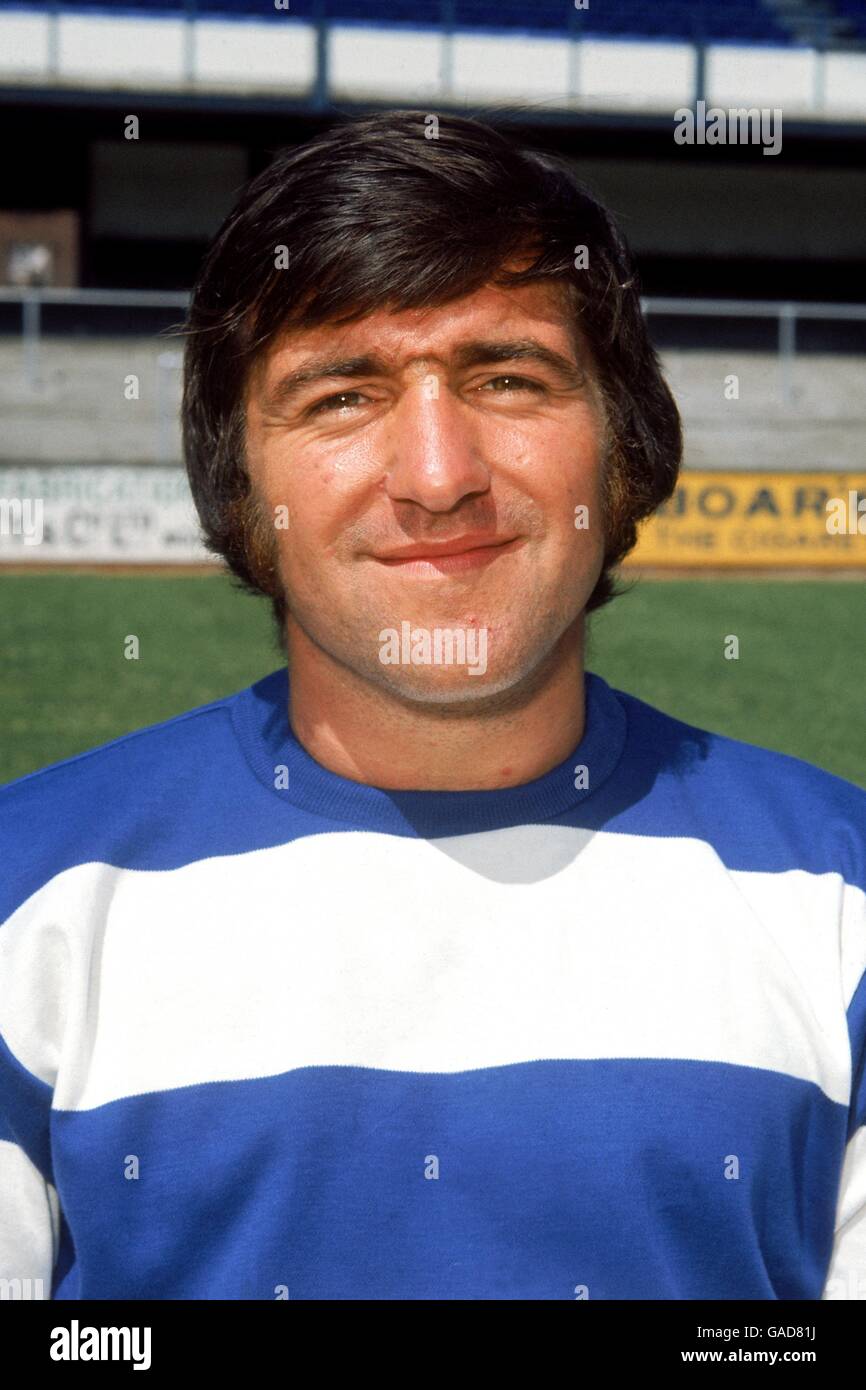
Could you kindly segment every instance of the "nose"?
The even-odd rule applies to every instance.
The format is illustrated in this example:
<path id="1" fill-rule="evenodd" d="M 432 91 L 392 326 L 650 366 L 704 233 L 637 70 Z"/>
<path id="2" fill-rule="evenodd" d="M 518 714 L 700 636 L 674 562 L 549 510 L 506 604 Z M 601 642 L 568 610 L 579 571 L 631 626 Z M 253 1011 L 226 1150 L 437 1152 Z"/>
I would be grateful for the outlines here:
<path id="1" fill-rule="evenodd" d="M 386 446 L 389 461 L 385 490 L 394 501 L 414 501 L 431 511 L 450 511 L 467 495 L 485 492 L 489 486 L 489 472 L 482 458 L 480 427 L 471 410 L 452 393 L 440 379 L 429 376 L 408 386 L 389 415 L 389 434 Z"/>

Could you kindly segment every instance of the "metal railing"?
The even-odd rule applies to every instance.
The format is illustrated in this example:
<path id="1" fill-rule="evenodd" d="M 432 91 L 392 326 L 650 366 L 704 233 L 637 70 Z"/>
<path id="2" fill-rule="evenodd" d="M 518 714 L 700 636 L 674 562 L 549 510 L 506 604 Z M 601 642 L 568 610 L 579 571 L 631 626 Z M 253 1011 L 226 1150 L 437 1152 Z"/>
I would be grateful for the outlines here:
<path id="1" fill-rule="evenodd" d="M 777 320 L 777 347 L 783 399 L 788 404 L 792 398 L 792 367 L 796 349 L 798 320 L 855 321 L 866 322 L 866 305 L 787 301 L 763 301 L 647 296 L 640 300 L 646 316 L 692 317 Z M 141 307 L 186 310 L 190 294 L 177 291 L 103 290 L 65 288 L 20 288 L 1 287 L 0 303 L 20 303 L 23 367 L 26 380 L 34 388 L 38 386 L 43 306 Z M 166 357 L 176 358 L 178 353 L 166 353 Z"/>
<path id="2" fill-rule="evenodd" d="M 796 332 L 798 320 L 853 321 L 866 322 L 866 305 L 780 301 L 760 301 L 647 297 L 640 301 L 645 314 L 696 317 L 743 318 L 777 320 L 777 342 L 782 402 L 788 404 L 793 403 L 793 361 L 796 351 Z"/>
<path id="3" fill-rule="evenodd" d="M 179 291 L 125 291 L 121 289 L 6 288 L 0 288 L 0 306 L 19 307 L 19 329 L 15 331 L 6 312 L 4 397 L 8 413 L 2 454 L 11 459 L 98 461 L 107 459 L 179 464 L 179 394 L 181 390 L 182 340 L 172 334 L 185 317 L 190 293 Z M 747 408 L 739 415 L 740 424 L 773 437 L 774 455 L 780 454 L 780 433 L 791 423 L 791 449 L 799 448 L 797 431 L 825 424 L 843 430 L 835 443 L 827 433 L 827 449 L 850 460 L 858 458 L 857 360 L 844 377 L 835 372 L 829 397 L 816 390 L 815 376 L 794 363 L 805 350 L 797 328 L 807 320 L 866 325 L 866 304 L 809 303 L 792 300 L 688 299 L 645 295 L 640 302 L 660 350 L 682 353 L 666 366 L 681 378 L 674 387 L 684 418 L 705 431 L 728 429 L 721 422 L 713 374 L 718 364 L 687 366 L 689 352 L 725 353 L 735 365 L 736 353 L 760 353 L 771 371 L 776 366 L 776 386 L 767 393 L 765 372 L 760 393 L 751 392 L 751 424 Z M 117 321 L 100 323 L 100 310 L 139 310 L 148 315 L 137 333 L 126 317 L 121 334 L 132 342 L 124 374 L 143 381 L 140 405 L 129 412 L 118 400 L 114 338 Z M 774 324 L 774 344 L 728 347 L 710 325 L 760 320 Z M 86 339 L 63 336 L 65 316 L 85 309 Z M 689 344 L 688 320 L 706 322 L 706 338 Z M 15 385 L 15 339 L 19 334 L 21 372 Z M 866 357 L 866 347 L 840 346 L 840 352 Z M 673 343 L 661 324 L 665 317 L 672 322 Z M 51 310 L 51 332 L 46 332 L 46 311 Z M 90 350 L 76 354 L 76 345 L 83 342 Z"/>
<path id="4" fill-rule="evenodd" d="M 611 41 L 626 40 L 651 43 L 658 39 L 690 47 L 693 56 L 688 105 L 706 97 L 707 50 L 735 39 L 744 44 L 787 53 L 795 39 L 784 21 L 774 30 L 767 25 L 751 26 L 745 33 L 706 22 L 706 15 L 695 15 L 688 27 L 672 21 L 669 32 L 659 32 L 658 26 L 624 25 L 622 29 L 595 23 L 595 9 L 563 3 L 561 24 L 534 26 L 532 1 L 517 5 L 503 6 L 503 0 L 490 0 L 486 14 L 474 7 L 468 29 L 497 37 L 520 35 L 527 30 L 569 44 L 567 90 L 563 95 L 569 103 L 581 98 L 579 45 L 582 38 Z M 399 29 L 407 22 L 418 28 L 420 21 L 408 21 L 405 12 L 395 19 L 386 3 L 360 10 L 356 21 L 329 14 L 326 0 L 310 0 L 302 6 L 216 3 L 212 0 L 179 0 L 172 6 L 159 5 L 157 14 L 183 23 L 176 85 L 187 92 L 208 89 L 208 78 L 199 73 L 197 33 L 200 21 L 233 20 L 298 23 L 312 28 L 315 36 L 314 53 L 307 83 L 301 84 L 297 98 L 305 108 L 321 111 L 332 110 L 330 36 L 333 29 L 348 21 Z M 826 60 L 835 51 L 866 53 L 866 41 L 857 29 L 842 34 L 816 19 L 807 41 L 812 58 L 810 114 L 820 116 L 825 111 Z M 453 96 L 453 46 L 463 17 L 454 0 L 439 0 L 429 11 L 429 21 L 419 25 L 436 33 L 440 44 L 441 96 L 448 100 Z M 51 83 L 68 81 L 61 68 L 60 22 L 76 9 L 57 0 L 49 0 L 46 12 L 45 66 L 40 78 Z M 121 12 L 119 18 L 133 22 L 141 16 L 134 9 Z M 92 12 L 86 7 L 77 13 L 88 19 Z M 121 69 L 115 74 L 119 86 L 124 83 Z M 681 104 L 682 94 L 677 94 L 675 104 Z"/>
<path id="5" fill-rule="evenodd" d="M 185 312 L 189 303 L 189 293 L 168 291 L 100 290 L 44 287 L 21 289 L 0 287 L 0 304 L 21 302 L 22 364 L 24 377 L 30 390 L 38 390 L 41 380 L 40 357 L 43 306 L 56 305 L 79 307 L 138 307 L 176 309 Z M 160 421 L 165 413 L 161 407 L 165 391 L 165 374 L 180 367 L 180 353 L 167 351 L 159 355 L 158 395 L 160 399 Z M 161 426 L 160 458 L 165 456 L 166 446 Z"/>

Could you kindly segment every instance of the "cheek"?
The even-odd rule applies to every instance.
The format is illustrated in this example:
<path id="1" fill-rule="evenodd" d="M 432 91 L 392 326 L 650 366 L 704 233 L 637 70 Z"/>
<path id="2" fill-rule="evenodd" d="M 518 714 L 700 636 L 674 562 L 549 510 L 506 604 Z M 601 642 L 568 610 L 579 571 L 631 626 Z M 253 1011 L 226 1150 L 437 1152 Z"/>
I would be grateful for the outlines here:
<path id="1" fill-rule="evenodd" d="M 351 508 L 370 476 L 372 466 L 368 446 L 356 440 L 351 443 L 337 439 L 308 441 L 293 438 L 291 443 L 275 441 L 265 461 L 265 486 L 271 498 L 282 497 L 299 515 L 304 514 L 311 520 L 319 515 L 325 528 L 330 515 L 337 519 Z"/>
<path id="2" fill-rule="evenodd" d="M 595 439 L 582 439 L 577 464 L 573 452 L 559 451 L 557 462 L 561 486 L 548 500 L 549 515 L 555 515 L 567 566 L 583 571 L 604 552 L 606 526 L 601 467 L 598 445 Z"/>
<path id="3" fill-rule="evenodd" d="M 588 408 L 580 407 L 579 411 L 565 415 L 555 415 L 520 424 L 505 422 L 490 431 L 487 442 L 493 460 L 503 461 L 525 474 L 539 494 L 554 496 L 570 489 L 579 489 L 585 495 L 598 485 L 601 441 L 595 417 Z"/>
<path id="4" fill-rule="evenodd" d="M 294 454 L 290 459 L 286 447 L 274 446 L 265 458 L 259 486 L 267 517 L 273 520 L 279 512 L 283 524 L 276 524 L 277 543 L 284 550 L 292 537 L 292 545 L 303 544 L 303 539 L 316 527 L 316 519 L 323 511 L 324 501 L 330 494 L 330 470 L 325 462 L 311 467 Z"/>
<path id="5" fill-rule="evenodd" d="M 357 516 L 357 502 L 354 489 L 349 489 L 339 469 L 323 459 L 305 462 L 302 470 L 295 470 L 289 480 L 284 473 L 275 472 L 268 485 L 269 516 L 274 517 L 276 506 L 284 509 L 285 525 L 276 528 L 276 545 L 283 579 L 297 592 L 314 595 L 340 579 L 341 570 L 334 567 L 333 561 L 344 558 L 351 549 L 352 526 Z"/>
<path id="6" fill-rule="evenodd" d="M 584 547 L 596 536 L 600 538 L 605 528 L 601 470 L 595 440 L 581 439 L 570 444 L 559 436 L 545 457 L 543 468 L 539 467 L 531 488 L 533 499 L 546 519 L 549 529 L 559 535 L 562 542 L 569 550 L 574 550 L 576 537 Z"/>

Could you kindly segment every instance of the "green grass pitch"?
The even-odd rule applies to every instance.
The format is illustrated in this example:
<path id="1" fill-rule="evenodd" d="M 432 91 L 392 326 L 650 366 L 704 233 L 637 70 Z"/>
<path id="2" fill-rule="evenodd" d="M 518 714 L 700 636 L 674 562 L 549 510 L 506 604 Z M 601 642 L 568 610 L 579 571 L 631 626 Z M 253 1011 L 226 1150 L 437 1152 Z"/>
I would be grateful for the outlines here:
<path id="1" fill-rule="evenodd" d="M 613 684 L 692 724 L 800 757 L 866 788 L 866 607 L 863 583 L 828 580 L 639 580 L 623 575 L 630 590 L 589 620 L 586 665 Z M 0 671 L 0 781 L 6 781 L 238 689 L 281 665 L 266 601 L 238 592 L 225 576 L 168 577 L 57 573 L 33 575 L 7 574 L 0 585 L 4 659 Z M 124 658 L 124 641 L 132 633 L 140 640 L 139 660 Z M 730 633 L 739 639 L 739 659 L 726 661 L 723 648 Z"/>

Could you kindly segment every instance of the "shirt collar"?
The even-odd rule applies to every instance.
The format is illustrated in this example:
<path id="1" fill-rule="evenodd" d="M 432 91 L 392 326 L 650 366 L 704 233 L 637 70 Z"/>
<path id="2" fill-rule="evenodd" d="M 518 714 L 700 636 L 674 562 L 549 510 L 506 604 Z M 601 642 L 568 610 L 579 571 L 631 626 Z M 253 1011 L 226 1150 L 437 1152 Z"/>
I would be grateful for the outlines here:
<path id="1" fill-rule="evenodd" d="M 361 829 L 432 838 L 493 830 L 526 823 L 549 822 L 593 795 L 610 776 L 619 761 L 625 743 L 627 715 L 617 693 L 596 673 L 585 672 L 585 723 L 583 736 L 569 756 L 542 776 L 517 786 L 490 790 L 449 791 L 384 789 L 347 779 L 323 767 L 306 750 L 292 731 L 288 716 L 289 674 L 283 666 L 230 699 L 233 723 L 248 760 L 258 778 L 283 804 Z"/>

